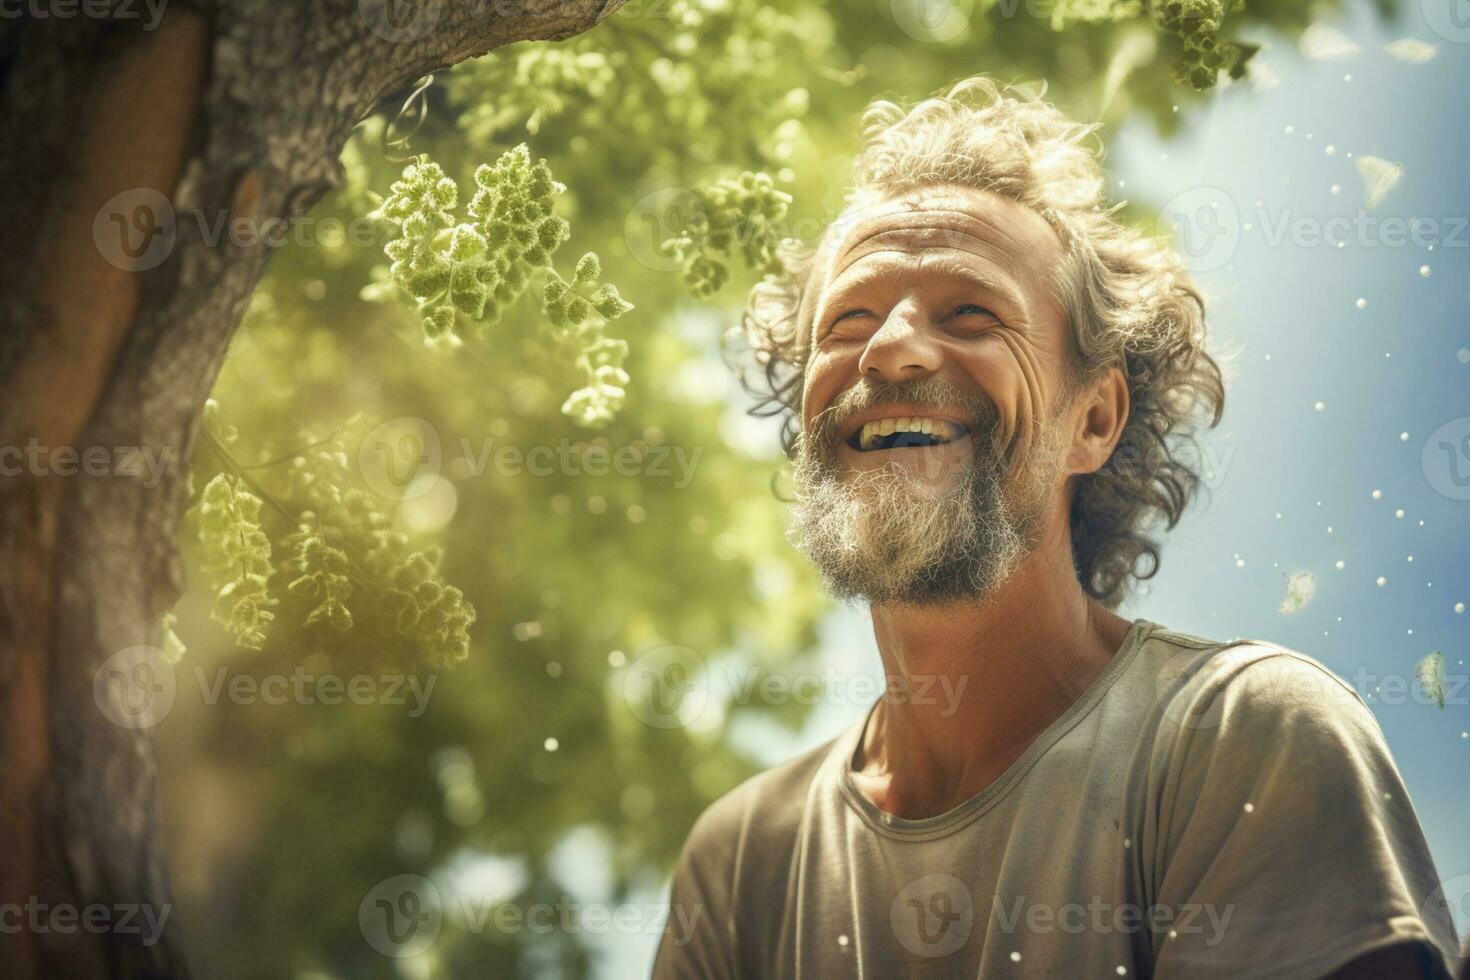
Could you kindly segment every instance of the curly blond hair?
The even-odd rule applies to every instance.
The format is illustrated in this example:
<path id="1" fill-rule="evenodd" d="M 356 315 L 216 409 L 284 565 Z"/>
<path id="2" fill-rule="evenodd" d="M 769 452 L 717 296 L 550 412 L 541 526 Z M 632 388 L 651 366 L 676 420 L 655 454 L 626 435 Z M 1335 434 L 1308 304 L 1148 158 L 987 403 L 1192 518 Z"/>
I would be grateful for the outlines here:
<path id="1" fill-rule="evenodd" d="M 1031 208 L 1051 224 L 1064 245 L 1065 257 L 1054 275 L 1055 294 L 1070 323 L 1073 346 L 1071 388 L 1077 389 L 1116 365 L 1126 376 L 1132 407 L 1113 457 L 1096 472 L 1079 476 L 1070 514 L 1075 573 L 1086 592 L 1113 609 L 1124 599 L 1131 579 L 1150 579 L 1159 569 L 1159 546 L 1145 531 L 1160 517 L 1171 530 L 1200 485 L 1196 435 L 1202 424 L 1218 425 L 1224 403 L 1224 382 L 1218 362 L 1205 350 L 1204 302 L 1170 244 L 1119 221 L 1120 205 L 1106 207 L 1098 126 L 1074 123 L 1044 99 L 1045 88 L 1034 94 L 980 76 L 961 81 L 943 94 L 907 108 L 888 101 L 874 102 L 862 116 L 862 146 L 854 161 L 854 185 L 847 197 L 848 211 L 917 188 L 948 184 L 993 191 Z M 750 388 L 760 397 L 754 415 L 784 414 L 781 444 L 790 457 L 799 431 L 802 390 L 811 326 L 798 320 L 811 275 L 817 249 L 786 242 L 784 274 L 768 277 L 753 290 L 740 331 L 763 369 Z"/>

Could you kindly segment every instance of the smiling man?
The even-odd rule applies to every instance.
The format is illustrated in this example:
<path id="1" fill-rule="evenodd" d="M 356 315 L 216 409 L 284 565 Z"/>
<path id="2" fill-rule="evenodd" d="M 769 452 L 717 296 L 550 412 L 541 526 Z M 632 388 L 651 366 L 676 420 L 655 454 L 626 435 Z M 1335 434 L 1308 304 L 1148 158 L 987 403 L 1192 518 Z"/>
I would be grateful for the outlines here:
<path id="1" fill-rule="evenodd" d="M 794 534 L 837 597 L 867 603 L 890 686 L 861 722 L 828 744 L 741 784 L 695 823 L 673 880 L 671 920 L 653 974 L 664 978 L 1011 977 L 1433 977 L 1446 975 L 1454 929 L 1415 813 L 1373 716 L 1352 690 L 1314 660 L 1268 642 L 1217 642 L 1115 614 L 1131 583 L 1158 567 L 1150 522 L 1175 523 L 1199 483 L 1190 436 L 1220 418 L 1222 374 L 1204 349 L 1203 304 L 1171 249 L 1114 220 L 1090 129 L 1070 122 L 1048 104 L 976 78 L 908 110 L 883 102 L 869 109 L 848 208 L 811 255 L 756 291 L 746 324 L 780 401 L 791 409 L 797 500 Z"/>

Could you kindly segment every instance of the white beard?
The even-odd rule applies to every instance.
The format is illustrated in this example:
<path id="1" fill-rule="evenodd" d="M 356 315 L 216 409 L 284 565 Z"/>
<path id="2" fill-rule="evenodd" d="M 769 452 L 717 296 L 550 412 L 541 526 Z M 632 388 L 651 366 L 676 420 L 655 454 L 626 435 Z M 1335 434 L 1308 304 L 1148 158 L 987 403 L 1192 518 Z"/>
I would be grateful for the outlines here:
<path id="1" fill-rule="evenodd" d="M 1003 447 L 995 445 L 996 413 L 989 407 L 967 422 L 976 451 L 953 478 L 934 483 L 921 478 L 919 470 L 894 462 L 874 470 L 842 473 L 836 454 L 834 420 L 817 420 L 800 441 L 795 462 L 796 496 L 793 538 L 815 564 L 836 598 L 881 603 L 933 604 L 987 599 L 1037 545 L 1058 466 L 1053 446 L 1036 446 L 1032 465 L 1007 481 Z M 922 382 L 903 391 L 921 394 L 919 404 L 953 405 L 953 389 L 938 383 Z M 874 402 L 875 394 L 854 389 L 852 402 L 840 398 L 842 418 Z"/>

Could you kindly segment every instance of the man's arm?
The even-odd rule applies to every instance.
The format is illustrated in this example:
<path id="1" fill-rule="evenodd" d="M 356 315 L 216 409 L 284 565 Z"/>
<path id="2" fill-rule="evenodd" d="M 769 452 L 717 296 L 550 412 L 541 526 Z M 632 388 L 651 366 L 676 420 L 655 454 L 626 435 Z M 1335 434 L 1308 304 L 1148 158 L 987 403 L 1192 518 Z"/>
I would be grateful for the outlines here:
<path id="1" fill-rule="evenodd" d="M 1371 952 L 1355 959 L 1341 968 L 1332 972 L 1325 980 L 1419 980 L 1423 978 L 1436 978 L 1444 976 L 1442 963 L 1436 957 L 1429 954 L 1421 943 L 1404 943 Z"/>
<path id="2" fill-rule="evenodd" d="M 1222 928 L 1203 935 L 1160 935 L 1155 942 L 1155 973 L 1159 978 L 1225 976 L 1282 977 L 1364 976 L 1449 977 L 1448 958 L 1458 946 L 1426 841 L 1376 721 L 1356 693 L 1314 660 L 1248 644 L 1219 657 L 1219 666 L 1191 682 L 1179 696 L 1191 702 L 1172 712 L 1154 748 L 1156 783 L 1149 798 L 1160 802 L 1145 835 L 1150 890 L 1160 906 L 1205 910 Z"/>
<path id="3" fill-rule="evenodd" d="M 732 800 L 720 800 L 698 819 L 687 838 L 670 886 L 669 913 L 652 972 L 652 980 L 735 980 L 738 975 L 733 944 L 732 892 L 736 865 L 738 830 L 728 818 Z"/>

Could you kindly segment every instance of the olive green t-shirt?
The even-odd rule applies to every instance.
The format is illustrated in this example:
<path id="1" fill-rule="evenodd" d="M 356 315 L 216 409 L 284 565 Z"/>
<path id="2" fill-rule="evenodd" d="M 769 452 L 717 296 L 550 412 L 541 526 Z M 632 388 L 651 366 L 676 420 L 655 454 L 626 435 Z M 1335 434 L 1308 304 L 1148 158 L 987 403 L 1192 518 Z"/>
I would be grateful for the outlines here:
<path id="1" fill-rule="evenodd" d="M 989 787 L 951 810 L 927 819 L 903 819 L 883 812 L 856 789 L 850 767 L 867 719 L 813 752 L 752 778 L 710 806 L 691 831 L 672 883 L 670 913 L 653 972 L 655 980 L 1007 977 L 1317 978 L 1376 948 L 1416 940 L 1447 973 L 1457 948 L 1453 924 L 1422 831 L 1375 719 L 1355 692 L 1317 661 L 1271 644 L 1211 642 L 1138 619 L 1113 659 L 1085 693 Z M 959 710 L 985 710 L 972 690 Z"/>

